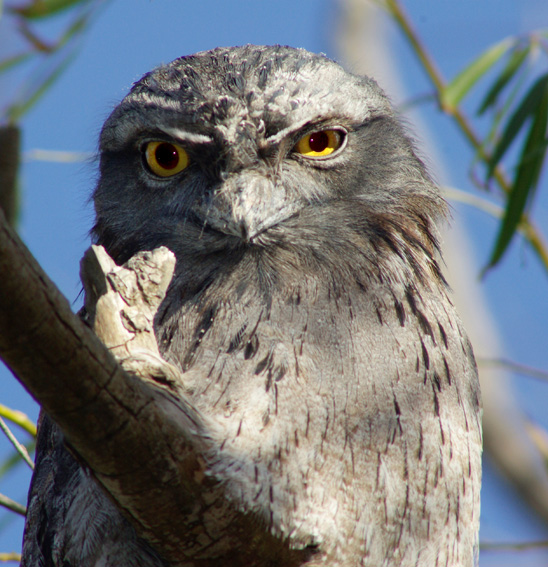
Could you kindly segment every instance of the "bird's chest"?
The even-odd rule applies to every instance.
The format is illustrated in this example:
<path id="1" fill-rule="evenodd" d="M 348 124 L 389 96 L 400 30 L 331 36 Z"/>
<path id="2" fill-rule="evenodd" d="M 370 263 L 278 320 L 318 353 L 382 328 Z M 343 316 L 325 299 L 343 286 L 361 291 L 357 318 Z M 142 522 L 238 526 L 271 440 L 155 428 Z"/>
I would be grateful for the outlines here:
<path id="1" fill-rule="evenodd" d="M 283 299 L 262 302 L 257 296 L 242 297 L 239 301 L 207 302 L 200 307 L 185 305 L 157 331 L 169 360 L 184 369 L 185 386 L 197 407 L 216 422 L 223 438 L 211 472 L 230 480 L 232 495 L 246 509 L 259 509 L 273 531 L 290 535 L 301 545 L 314 545 L 330 540 L 342 548 L 361 529 L 360 545 L 371 544 L 371 557 L 383 557 L 397 546 L 403 527 L 413 524 L 417 539 L 443 537 L 457 526 L 433 525 L 428 518 L 441 515 L 434 510 L 440 501 L 448 503 L 443 518 L 453 509 L 474 526 L 480 477 L 461 480 L 479 467 L 480 439 L 478 386 L 472 354 L 459 322 L 445 296 L 407 298 L 396 289 L 377 288 L 368 292 L 340 294 L 319 291 L 289 294 Z M 410 543 L 399 551 L 413 563 L 418 558 Z M 373 527 L 378 525 L 388 526 L 384 536 Z"/>
<path id="2" fill-rule="evenodd" d="M 252 436 L 265 443 L 296 445 L 304 438 L 315 443 L 343 445 L 355 439 L 362 447 L 378 448 L 390 442 L 413 413 L 424 410 L 433 415 L 447 396 L 453 404 L 465 367 L 454 368 L 455 380 L 451 384 L 452 351 L 463 348 L 461 338 L 448 340 L 447 335 L 456 331 L 456 323 L 443 309 L 414 311 L 392 292 L 336 294 L 315 289 L 307 294 L 300 287 L 297 292 L 267 302 L 251 294 L 236 301 L 228 300 L 183 306 L 159 331 L 167 358 L 185 370 L 186 386 L 198 408 L 222 422 L 233 438 Z"/>

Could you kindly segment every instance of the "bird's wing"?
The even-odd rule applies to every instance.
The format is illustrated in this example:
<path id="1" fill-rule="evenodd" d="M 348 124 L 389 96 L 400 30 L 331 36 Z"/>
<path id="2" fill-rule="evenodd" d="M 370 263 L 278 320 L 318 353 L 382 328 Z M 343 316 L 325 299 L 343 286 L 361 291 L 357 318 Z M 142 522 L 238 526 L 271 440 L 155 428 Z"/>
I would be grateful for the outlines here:
<path id="1" fill-rule="evenodd" d="M 22 567 L 161 567 L 165 565 L 143 540 L 139 539 L 134 530 L 103 492 L 85 467 L 76 461 L 67 449 L 62 432 L 43 411 L 39 423 L 35 469 L 29 492 L 28 507 L 24 536 Z"/>

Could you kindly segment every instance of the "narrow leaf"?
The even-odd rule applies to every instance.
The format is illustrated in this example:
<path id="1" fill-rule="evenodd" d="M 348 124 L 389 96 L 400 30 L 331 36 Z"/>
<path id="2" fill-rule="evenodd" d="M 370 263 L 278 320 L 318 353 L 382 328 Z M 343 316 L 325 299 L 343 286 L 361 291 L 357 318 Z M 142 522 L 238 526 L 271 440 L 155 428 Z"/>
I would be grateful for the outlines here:
<path id="1" fill-rule="evenodd" d="M 19 410 L 15 410 L 4 405 L 0 403 L 0 417 L 2 417 L 9 420 L 23 429 L 28 433 L 34 437 L 36 437 L 37 431 L 36 425 L 30 420 L 28 416 Z"/>
<path id="2" fill-rule="evenodd" d="M 509 120 L 494 151 L 488 164 L 487 179 L 491 178 L 496 167 L 514 140 L 515 140 L 528 118 L 536 112 L 542 99 L 543 95 L 548 84 L 548 74 L 540 77 L 533 85 L 512 115 Z"/>
<path id="3" fill-rule="evenodd" d="M 544 161 L 548 144 L 546 137 L 546 132 L 548 120 L 548 83 L 544 82 L 544 89 L 521 154 L 520 159 L 512 189 L 508 199 L 506 209 L 488 267 L 492 267 L 498 263 L 507 249 L 515 233 L 527 204 L 533 197 L 538 184 Z"/>
<path id="4" fill-rule="evenodd" d="M 71 50 L 65 58 L 60 61 L 57 65 L 50 69 L 38 84 L 21 100 L 9 107 L 6 114 L 12 122 L 19 122 L 22 116 L 31 109 L 33 105 L 37 102 L 54 83 L 68 66 L 76 54 L 75 50 Z"/>
<path id="5" fill-rule="evenodd" d="M 6 72 L 13 67 L 25 61 L 30 58 L 34 54 L 31 52 L 27 52 L 12 56 L 0 61 L 0 73 Z"/>
<path id="6" fill-rule="evenodd" d="M 91 18 L 93 14 L 93 10 L 87 10 L 81 15 L 72 22 L 70 26 L 66 29 L 61 37 L 57 43 L 56 49 L 63 47 L 71 39 L 76 35 L 83 32 L 86 28 L 90 22 Z"/>
<path id="7" fill-rule="evenodd" d="M 11 7 L 10 11 L 26 19 L 31 20 L 46 18 L 73 7 L 84 2 L 88 2 L 91 0 L 36 0 L 29 2 L 26 6 L 18 7 Z"/>
<path id="8" fill-rule="evenodd" d="M 449 110 L 454 110 L 459 103 L 481 77 L 490 70 L 493 66 L 515 43 L 514 38 L 509 38 L 493 46 L 483 53 L 469 65 L 458 74 L 446 87 L 441 95 L 441 103 L 443 107 Z"/>
<path id="9" fill-rule="evenodd" d="M 481 104 L 478 113 L 480 115 L 484 113 L 487 109 L 495 104 L 499 95 L 518 71 L 527 58 L 531 50 L 531 46 L 529 43 L 526 47 L 514 50 L 510 56 L 506 65 L 501 73 L 497 78 L 488 92 Z"/>

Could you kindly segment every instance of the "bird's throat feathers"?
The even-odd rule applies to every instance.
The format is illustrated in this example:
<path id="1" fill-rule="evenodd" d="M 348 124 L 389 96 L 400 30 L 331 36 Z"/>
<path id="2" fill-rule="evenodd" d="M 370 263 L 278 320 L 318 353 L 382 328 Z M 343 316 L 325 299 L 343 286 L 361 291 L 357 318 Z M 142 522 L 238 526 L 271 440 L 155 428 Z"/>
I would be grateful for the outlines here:
<path id="1" fill-rule="evenodd" d="M 351 207 L 342 208 L 339 204 L 330 215 L 319 214 L 317 224 L 313 215 L 302 214 L 268 231 L 256 243 L 234 244 L 234 240 L 230 240 L 213 254 L 184 254 L 178 258 L 178 265 L 163 312 L 162 319 L 186 305 L 191 309 L 205 310 L 214 309 L 220 298 L 234 305 L 244 303 L 269 309 L 273 297 L 301 307 L 320 298 L 336 301 L 351 298 L 368 301 L 366 297 L 383 292 L 390 296 L 403 296 L 412 281 L 415 288 L 431 292 L 435 286 L 444 295 L 448 290 L 439 265 L 440 256 L 436 228 L 430 217 L 422 213 L 411 216 L 409 209 L 400 215 L 358 211 Z"/>

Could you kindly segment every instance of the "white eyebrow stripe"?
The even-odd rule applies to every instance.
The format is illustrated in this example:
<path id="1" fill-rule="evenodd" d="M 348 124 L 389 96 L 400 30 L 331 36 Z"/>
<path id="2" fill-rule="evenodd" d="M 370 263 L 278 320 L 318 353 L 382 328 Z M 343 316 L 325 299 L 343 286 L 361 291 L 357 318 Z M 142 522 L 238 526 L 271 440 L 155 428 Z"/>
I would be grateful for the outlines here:
<path id="1" fill-rule="evenodd" d="M 212 138 L 208 136 L 203 134 L 195 133 L 184 130 L 177 128 L 168 128 L 162 127 L 161 130 L 171 137 L 172 137 L 182 142 L 196 143 L 203 144 L 210 144 L 214 142 Z"/>
<path id="2" fill-rule="evenodd" d="M 312 122 L 313 119 L 308 118 L 300 121 L 284 129 L 269 137 L 265 141 L 269 144 L 276 144 L 278 143 L 289 134 L 295 133 L 300 130 L 306 125 Z"/>

